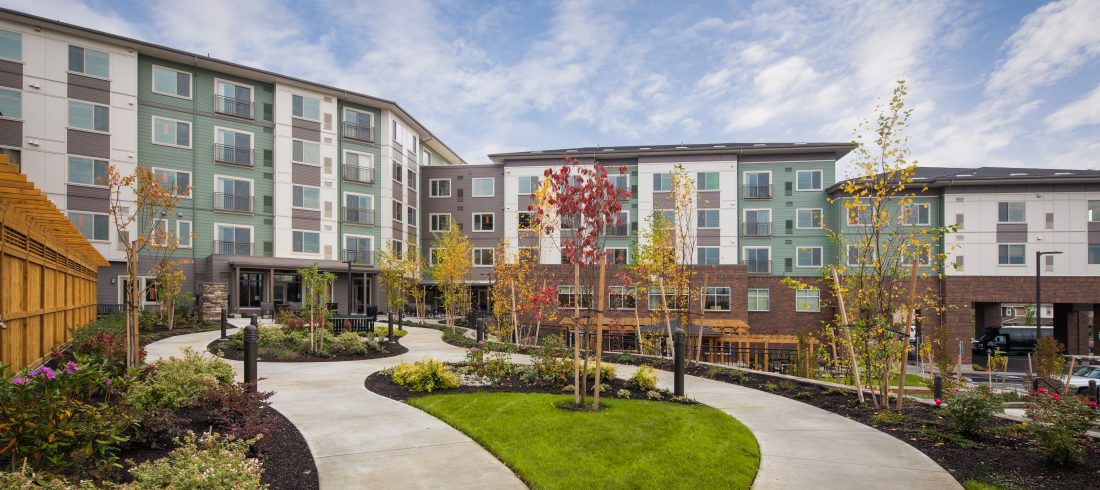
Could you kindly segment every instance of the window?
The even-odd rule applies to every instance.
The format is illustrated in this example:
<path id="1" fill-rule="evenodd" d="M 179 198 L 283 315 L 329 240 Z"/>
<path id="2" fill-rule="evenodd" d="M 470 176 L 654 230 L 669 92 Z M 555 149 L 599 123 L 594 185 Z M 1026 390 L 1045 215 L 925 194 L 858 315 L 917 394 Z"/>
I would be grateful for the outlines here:
<path id="1" fill-rule="evenodd" d="M 109 78 L 109 54 L 105 52 L 69 45 L 69 71 L 98 77 Z"/>
<path id="2" fill-rule="evenodd" d="M 608 175 L 608 179 L 612 184 L 615 189 L 621 191 L 630 191 L 630 178 L 629 174 L 616 174 L 614 175 Z"/>
<path id="3" fill-rule="evenodd" d="M 474 178 L 472 181 L 472 197 L 494 197 L 495 193 L 495 178 Z"/>
<path id="4" fill-rule="evenodd" d="M 745 182 L 743 195 L 745 199 L 770 199 L 772 193 L 771 180 L 771 173 L 766 171 L 744 172 L 744 178 Z"/>
<path id="5" fill-rule="evenodd" d="M 74 101 L 69 101 L 68 125 L 72 128 L 104 132 L 109 132 L 109 108 L 106 106 Z"/>
<path id="6" fill-rule="evenodd" d="M 316 166 L 320 166 L 320 144 L 296 139 L 292 141 L 292 162 L 312 165 Z"/>
<path id="7" fill-rule="evenodd" d="M 745 247 L 743 250 L 743 259 L 747 267 L 749 273 L 770 273 L 770 248 L 764 247 Z"/>
<path id="8" fill-rule="evenodd" d="M 796 173 L 796 190 L 801 191 L 818 191 L 822 190 L 822 170 L 801 170 Z"/>
<path id="9" fill-rule="evenodd" d="M 451 197 L 451 183 L 450 179 L 429 179 L 429 197 L 438 198 L 447 198 Z"/>
<path id="10" fill-rule="evenodd" d="M 558 305 L 562 308 L 572 308 L 577 306 L 577 290 L 576 286 L 558 286 Z M 589 288 L 581 294 L 579 307 L 583 308 L 587 308 L 591 306 L 592 292 Z"/>
<path id="11" fill-rule="evenodd" d="M 665 288 L 663 296 L 662 296 L 660 288 L 650 288 L 648 294 L 648 304 L 650 310 L 660 310 L 665 307 L 669 310 L 678 310 L 677 305 L 677 291 L 673 288 Z"/>
<path id="12" fill-rule="evenodd" d="M 702 191 L 708 191 L 719 190 L 720 183 L 719 182 L 719 172 L 699 172 L 697 175 L 697 190 Z"/>
<path id="13" fill-rule="evenodd" d="M 191 124 L 187 122 L 153 116 L 152 120 L 153 130 L 153 143 L 163 145 L 183 147 L 190 148 L 191 136 Z"/>
<path id="14" fill-rule="evenodd" d="M 873 249 L 863 250 L 861 245 L 849 244 L 846 248 L 846 261 L 849 266 L 871 265 L 873 261 L 874 251 Z"/>
<path id="15" fill-rule="evenodd" d="M 403 221 L 403 207 L 402 203 L 393 200 L 392 205 L 392 217 L 394 221 L 401 222 Z"/>
<path id="16" fill-rule="evenodd" d="M 229 163 L 244 165 L 252 165 L 252 155 L 253 135 L 250 133 L 240 132 L 228 129 L 220 128 L 216 128 L 215 155 L 215 161 Z"/>
<path id="17" fill-rule="evenodd" d="M 320 210 L 320 188 L 298 185 L 292 185 L 293 200 L 292 207 L 314 210 Z"/>
<path id="18" fill-rule="evenodd" d="M 168 243 L 169 236 L 168 235 L 167 222 L 163 219 L 155 219 L 150 234 L 150 242 L 155 247 L 165 247 Z"/>
<path id="19" fill-rule="evenodd" d="M 252 229 L 248 227 L 221 225 L 215 224 L 216 231 L 215 254 L 243 255 L 251 255 L 252 237 Z"/>
<path id="20" fill-rule="evenodd" d="M 320 100 L 314 98 L 297 95 L 292 95 L 292 115 L 296 117 L 308 119 L 316 121 L 320 121 Z"/>
<path id="21" fill-rule="evenodd" d="M 406 224 L 412 227 L 417 227 L 418 220 L 417 217 L 417 208 L 410 206 L 406 206 Z"/>
<path id="22" fill-rule="evenodd" d="M 1090 244 L 1088 247 L 1088 264 L 1093 265 L 1100 264 L 1100 244 Z"/>
<path id="23" fill-rule="evenodd" d="M 252 202 L 252 181 L 245 179 L 238 179 L 226 177 L 215 177 L 214 209 L 217 210 L 249 213 L 253 211 Z"/>
<path id="24" fill-rule="evenodd" d="M 4 88 L 0 90 L 0 116 L 19 120 L 22 116 L 22 108 L 21 97 L 22 93 L 18 90 L 14 90 Z"/>
<path id="25" fill-rule="evenodd" d="M 345 196 L 345 222 L 363 225 L 374 225 L 374 215 L 373 196 L 347 193 Z"/>
<path id="26" fill-rule="evenodd" d="M 1025 265 L 1026 261 L 1026 246 L 1023 244 L 1001 244 L 998 246 L 999 252 L 999 265 Z"/>
<path id="27" fill-rule="evenodd" d="M 155 93 L 188 99 L 191 99 L 191 86 L 192 74 L 154 65 L 152 68 L 153 81 L 152 90 Z"/>
<path id="28" fill-rule="evenodd" d="M 533 230 L 533 216 L 532 212 L 528 211 L 519 211 L 517 214 L 517 225 L 519 230 Z"/>
<path id="29" fill-rule="evenodd" d="M 799 247 L 797 250 L 797 267 L 822 267 L 822 247 Z"/>
<path id="30" fill-rule="evenodd" d="M 697 211 L 698 223 L 698 228 L 703 229 L 716 229 L 720 227 L 720 213 L 718 209 L 700 209 Z"/>
<path id="31" fill-rule="evenodd" d="M 418 179 L 417 176 L 417 172 L 410 168 L 411 169 L 407 169 L 407 173 L 406 184 L 410 190 L 417 191 L 417 183 Z"/>
<path id="32" fill-rule="evenodd" d="M 628 248 L 608 248 L 607 260 L 609 264 L 618 265 L 623 265 L 628 263 Z"/>
<path id="33" fill-rule="evenodd" d="M 715 265 L 719 264 L 719 257 L 720 247 L 698 247 L 698 264 L 703 265 Z"/>
<path id="34" fill-rule="evenodd" d="M 759 209 L 755 210 L 745 210 L 744 215 L 744 236 L 768 236 L 772 234 L 771 223 L 771 210 L 765 209 Z"/>
<path id="35" fill-rule="evenodd" d="M 373 114 L 347 109 L 345 111 L 344 132 L 344 136 L 347 137 L 365 141 L 374 141 L 373 134 L 374 129 Z"/>
<path id="36" fill-rule="evenodd" d="M 905 265 L 911 265 L 914 258 L 916 258 L 919 264 L 923 266 L 927 266 L 931 264 L 931 255 L 930 246 L 927 244 L 921 244 L 912 249 L 912 245 L 907 253 L 902 257 L 902 263 Z"/>
<path id="37" fill-rule="evenodd" d="M 494 231 L 494 223 L 495 213 L 475 213 L 472 215 L 473 225 L 473 231 L 478 232 L 489 232 Z"/>
<path id="38" fill-rule="evenodd" d="M 393 159 L 392 163 L 392 167 L 391 171 L 393 180 L 399 183 L 403 183 L 403 168 L 399 162 Z"/>
<path id="39" fill-rule="evenodd" d="M 178 246 L 181 248 L 192 248 L 192 222 L 190 221 L 180 220 L 176 222 L 176 235 L 178 239 Z"/>
<path id="40" fill-rule="evenodd" d="M 397 258 L 401 258 L 404 249 L 403 246 L 403 241 L 395 239 L 391 239 L 391 244 L 390 242 L 391 249 L 394 253 Z"/>
<path id="41" fill-rule="evenodd" d="M 0 58 L 16 61 L 22 61 L 22 37 L 20 33 L 3 30 L 0 30 Z"/>
<path id="42" fill-rule="evenodd" d="M 748 289 L 748 311 L 752 311 L 765 312 L 770 310 L 770 289 Z"/>
<path id="43" fill-rule="evenodd" d="M 522 176 L 518 178 L 518 193 L 521 195 L 531 195 L 537 190 L 540 184 L 538 176 Z"/>
<path id="44" fill-rule="evenodd" d="M 422 157 L 421 164 L 424 165 L 431 165 L 432 159 L 432 155 L 426 148 L 422 153 Z"/>
<path id="45" fill-rule="evenodd" d="M 449 213 L 433 214 L 435 213 L 429 215 L 430 232 L 444 232 L 449 229 L 451 221 L 451 216 Z"/>
<path id="46" fill-rule="evenodd" d="M 845 210 L 847 217 L 847 224 L 850 226 L 868 226 L 872 224 L 872 217 L 874 212 L 871 206 L 871 202 L 867 199 L 850 199 L 845 202 Z"/>
<path id="47" fill-rule="evenodd" d="M 823 209 L 799 209 L 796 211 L 797 217 L 796 227 L 799 229 L 819 229 L 823 227 Z"/>
<path id="48" fill-rule="evenodd" d="M 442 260 L 442 250 L 438 248 L 429 248 L 429 265 L 434 266 L 439 264 Z"/>
<path id="49" fill-rule="evenodd" d="M 703 289 L 704 301 L 704 309 L 708 311 L 729 311 L 731 302 L 731 288 L 727 287 L 708 287 Z"/>
<path id="50" fill-rule="evenodd" d="M 820 291 L 817 289 L 801 289 L 796 291 L 796 312 L 820 312 Z"/>
<path id="51" fill-rule="evenodd" d="M 293 252 L 299 253 L 320 254 L 320 246 L 319 242 L 320 236 L 319 232 L 299 231 L 295 230 L 292 237 L 293 243 Z"/>
<path id="52" fill-rule="evenodd" d="M 1100 200 L 1089 200 L 1088 203 L 1088 222 L 1100 222 Z"/>
<path id="53" fill-rule="evenodd" d="M 70 156 L 68 159 L 68 183 L 89 185 L 106 186 L 109 163 L 104 160 L 96 160 L 84 157 Z"/>
<path id="54" fill-rule="evenodd" d="M 186 171 L 163 169 L 155 169 L 153 174 L 162 187 L 170 191 L 174 189 L 175 194 L 183 198 L 190 198 L 190 185 L 191 173 Z"/>
<path id="55" fill-rule="evenodd" d="M 666 192 L 671 190 L 671 175 L 667 173 L 655 173 L 653 176 L 653 192 Z"/>
<path id="56" fill-rule="evenodd" d="M 1003 223 L 1020 223 L 1025 222 L 1025 202 L 1000 202 L 998 205 L 998 222 Z"/>
<path id="57" fill-rule="evenodd" d="M 632 287 L 618 286 L 609 286 L 609 302 L 608 306 L 610 309 L 623 310 L 635 310 L 637 301 L 636 292 L 636 288 Z"/>
<path id="58" fill-rule="evenodd" d="M 252 118 L 252 102 L 253 90 L 251 86 L 247 86 L 225 81 L 218 80 L 215 85 L 216 92 L 215 97 L 215 112 L 239 117 L 248 118 Z"/>
<path id="59" fill-rule="evenodd" d="M 473 265 L 476 267 L 488 267 L 494 265 L 494 256 L 493 258 L 494 249 L 490 248 L 475 248 L 472 250 L 473 256 Z"/>
<path id="60" fill-rule="evenodd" d="M 372 264 L 373 246 L 373 239 L 370 237 L 363 237 L 359 236 L 345 235 L 345 252 L 344 259 L 359 264 Z"/>
<path id="61" fill-rule="evenodd" d="M 904 206 L 902 210 L 903 214 L 903 223 L 910 226 L 926 226 L 930 224 L 930 203 L 911 203 Z"/>
<path id="62" fill-rule="evenodd" d="M 90 240 L 104 241 L 109 240 L 109 216 L 105 214 L 98 214 L 79 212 L 69 212 L 69 218 L 85 237 Z"/>

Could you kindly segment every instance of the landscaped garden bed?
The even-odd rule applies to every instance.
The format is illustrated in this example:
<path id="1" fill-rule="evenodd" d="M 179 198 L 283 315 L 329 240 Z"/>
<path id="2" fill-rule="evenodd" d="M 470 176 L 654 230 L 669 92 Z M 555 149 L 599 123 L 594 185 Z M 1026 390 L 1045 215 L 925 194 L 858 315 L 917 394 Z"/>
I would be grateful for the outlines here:
<path id="1" fill-rule="evenodd" d="M 329 328 L 320 328 L 313 331 L 313 343 L 309 329 L 301 326 L 289 327 L 271 325 L 258 327 L 258 340 L 257 357 L 260 362 L 274 362 L 348 361 L 398 356 L 409 351 L 399 343 L 399 338 L 405 335 L 406 331 L 394 330 L 394 342 L 389 341 L 385 329 L 376 327 L 373 332 L 357 332 L 345 331 L 335 336 Z M 244 360 L 244 332 L 242 328 L 225 339 L 215 340 L 206 346 L 210 352 L 227 359 Z"/>

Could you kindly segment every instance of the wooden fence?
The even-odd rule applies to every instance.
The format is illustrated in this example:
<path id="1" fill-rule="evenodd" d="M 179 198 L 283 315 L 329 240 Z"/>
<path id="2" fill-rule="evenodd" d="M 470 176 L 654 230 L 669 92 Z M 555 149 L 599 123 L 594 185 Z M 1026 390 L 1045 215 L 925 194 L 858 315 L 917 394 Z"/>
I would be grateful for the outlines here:
<path id="1" fill-rule="evenodd" d="M 13 369 L 21 369 L 42 360 L 53 348 L 71 339 L 70 327 L 81 326 L 95 320 L 97 269 L 109 264 L 60 210 L 4 157 L 0 155 L 0 297 L 0 364 Z"/>

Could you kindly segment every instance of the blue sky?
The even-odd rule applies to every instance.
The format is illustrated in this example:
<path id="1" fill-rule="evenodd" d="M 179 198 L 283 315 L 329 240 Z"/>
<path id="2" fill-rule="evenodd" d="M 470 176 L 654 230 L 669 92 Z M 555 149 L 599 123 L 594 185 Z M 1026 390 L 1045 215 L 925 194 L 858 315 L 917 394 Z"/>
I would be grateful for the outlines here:
<path id="1" fill-rule="evenodd" d="M 5 0 L 0 5 L 346 88 L 398 101 L 469 162 L 484 162 L 489 152 L 596 145 L 781 141 L 850 141 L 858 119 L 871 116 L 874 105 L 888 97 L 896 79 L 909 81 L 914 117 L 910 133 L 914 155 L 924 165 L 1100 168 L 1100 0 L 1077 0 L 1048 2 L 1007 1 L 849 2 L 716 1 L 695 3 L 664 1 L 402 1 L 228 2 L 216 0 L 127 2 L 87 0 Z"/>

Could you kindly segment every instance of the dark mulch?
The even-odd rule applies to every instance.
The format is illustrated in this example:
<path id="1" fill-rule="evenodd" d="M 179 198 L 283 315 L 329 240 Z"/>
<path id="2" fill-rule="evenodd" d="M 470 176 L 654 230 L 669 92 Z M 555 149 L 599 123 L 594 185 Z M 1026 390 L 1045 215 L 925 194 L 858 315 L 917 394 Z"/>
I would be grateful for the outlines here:
<path id="1" fill-rule="evenodd" d="M 854 391 L 831 388 L 752 373 L 708 366 L 690 365 L 684 370 L 687 374 L 766 391 L 812 405 L 886 432 L 920 450 L 947 470 L 961 482 L 971 479 L 1011 488 L 1071 489 L 1100 488 L 1100 444 L 1090 439 L 1085 456 L 1086 465 L 1060 466 L 1047 461 L 1020 424 L 1000 418 L 990 418 L 984 433 L 974 436 L 965 436 L 954 432 L 949 423 L 935 407 L 911 401 L 904 408 L 904 417 L 887 421 L 874 419 L 877 410 L 868 405 L 860 405 Z M 672 371 L 672 360 L 627 355 L 609 354 L 604 357 L 609 362 L 638 365 L 647 364 L 659 369 Z"/>
<path id="2" fill-rule="evenodd" d="M 196 322 L 187 324 L 183 323 L 175 323 L 173 330 L 168 330 L 166 325 L 158 325 L 148 328 L 144 328 L 139 332 L 140 344 L 144 346 L 166 338 L 181 335 L 219 330 L 221 325 L 217 322 Z"/>
<path id="3" fill-rule="evenodd" d="M 383 358 L 402 355 L 408 352 L 408 348 L 402 345 L 397 341 L 391 342 L 387 341 L 382 343 L 385 351 L 368 351 L 366 355 L 338 354 L 328 355 L 306 354 L 300 354 L 293 356 L 285 356 L 273 357 L 265 354 L 265 348 L 258 348 L 258 361 L 265 362 L 323 362 L 348 361 Z M 207 350 L 226 359 L 244 361 L 244 350 L 234 349 L 222 342 L 226 342 L 219 339 L 208 344 Z"/>

